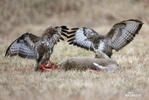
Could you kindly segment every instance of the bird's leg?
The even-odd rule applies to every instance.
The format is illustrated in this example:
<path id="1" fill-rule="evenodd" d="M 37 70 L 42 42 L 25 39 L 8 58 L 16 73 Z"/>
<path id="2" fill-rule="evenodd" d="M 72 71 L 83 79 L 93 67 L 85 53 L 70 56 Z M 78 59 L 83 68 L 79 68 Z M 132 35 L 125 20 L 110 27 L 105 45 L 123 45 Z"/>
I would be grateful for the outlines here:
<path id="1" fill-rule="evenodd" d="M 111 60 L 111 58 L 105 54 L 105 53 L 100 50 L 99 49 L 99 53 L 101 53 L 104 58 L 107 59 Z M 98 52 L 98 51 L 97 50 L 97 52 Z"/>
<path id="2" fill-rule="evenodd" d="M 105 54 L 105 53 L 98 49 L 93 48 L 97 56 L 98 54 L 99 56 L 99 52 L 105 59 L 107 59 L 111 60 L 111 58 Z"/>
<path id="3" fill-rule="evenodd" d="M 100 53 L 105 59 L 115 61 L 116 63 L 115 59 L 109 57 L 109 56 L 99 49 L 95 49 L 95 47 L 92 48 L 94 49 L 96 56 L 97 54 L 97 58 Z"/>
<path id="4" fill-rule="evenodd" d="M 103 52 L 101 50 L 97 50 L 96 55 L 98 55 L 100 53 L 105 59 L 114 61 L 115 62 L 117 61 L 113 58 L 108 56 Z"/>
<path id="5" fill-rule="evenodd" d="M 49 58 L 50 60 L 50 55 L 51 54 L 48 53 L 44 54 L 44 55 L 41 60 L 41 65 L 46 66 L 47 65 L 51 65 L 49 64 L 48 63 Z"/>
<path id="6" fill-rule="evenodd" d="M 40 67 L 39 61 L 37 60 L 36 59 L 36 64 L 35 71 L 39 71 Z"/>

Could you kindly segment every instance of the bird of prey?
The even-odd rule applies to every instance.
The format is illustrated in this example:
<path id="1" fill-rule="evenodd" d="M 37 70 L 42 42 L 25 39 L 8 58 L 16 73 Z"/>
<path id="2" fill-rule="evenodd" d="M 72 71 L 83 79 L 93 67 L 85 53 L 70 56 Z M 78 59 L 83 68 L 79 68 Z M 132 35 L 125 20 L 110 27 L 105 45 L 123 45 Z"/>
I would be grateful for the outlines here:
<path id="1" fill-rule="evenodd" d="M 48 27 L 44 32 L 41 37 L 36 36 L 31 33 L 25 33 L 18 38 L 13 42 L 11 44 L 6 51 L 5 57 L 6 56 L 15 56 L 17 55 L 23 58 L 34 59 L 36 59 L 36 64 L 35 71 L 39 71 L 40 67 L 40 65 L 45 65 L 50 58 L 51 55 L 53 51 L 54 46 L 60 39 L 63 40 L 65 39 L 60 35 L 63 34 L 63 30 L 67 30 L 69 29 L 65 26 L 58 26 L 56 27 Z"/>
<path id="2" fill-rule="evenodd" d="M 117 51 L 118 51 L 124 47 L 125 46 L 132 41 L 135 36 L 140 30 L 143 24 L 141 21 L 132 19 L 128 19 L 130 20 L 125 20 L 118 23 L 114 24 L 112 28 L 106 35 L 102 35 L 98 34 L 95 30 L 88 28 L 84 27 L 78 28 L 72 28 L 71 31 L 65 31 L 66 34 L 63 34 L 64 36 L 68 38 L 68 39 L 69 44 L 75 45 L 79 47 L 86 48 L 84 49 L 90 50 L 95 52 L 97 58 L 100 57 L 104 57 L 108 59 L 111 59 L 112 51 L 113 49 Z"/>

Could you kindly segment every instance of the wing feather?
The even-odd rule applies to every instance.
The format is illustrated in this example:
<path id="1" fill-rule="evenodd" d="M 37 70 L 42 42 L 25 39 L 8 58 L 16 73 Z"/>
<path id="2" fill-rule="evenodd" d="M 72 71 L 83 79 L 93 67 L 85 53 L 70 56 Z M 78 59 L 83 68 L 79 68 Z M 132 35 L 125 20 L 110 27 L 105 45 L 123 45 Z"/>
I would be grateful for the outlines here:
<path id="1" fill-rule="evenodd" d="M 36 52 L 34 51 L 34 47 L 35 43 L 39 41 L 40 38 L 30 33 L 25 33 L 18 38 L 12 43 L 11 44 L 6 51 L 5 56 L 13 56 L 17 55 L 23 58 L 35 59 L 36 57 Z"/>
<path id="2" fill-rule="evenodd" d="M 135 36 L 140 30 L 143 24 L 142 22 L 138 20 L 134 20 L 130 19 L 130 20 L 123 21 L 114 25 L 107 35 L 107 37 L 111 40 L 108 42 L 108 46 L 109 45 L 114 49 L 117 51 L 124 47 L 125 46 L 132 41 Z"/>
<path id="3" fill-rule="evenodd" d="M 86 31 L 85 32 L 84 28 L 72 28 L 72 31 L 70 32 L 66 32 L 70 35 L 66 37 L 70 40 L 68 40 L 69 44 L 75 45 L 82 48 L 93 51 L 93 44 L 90 40 L 89 41 L 85 35 Z"/>

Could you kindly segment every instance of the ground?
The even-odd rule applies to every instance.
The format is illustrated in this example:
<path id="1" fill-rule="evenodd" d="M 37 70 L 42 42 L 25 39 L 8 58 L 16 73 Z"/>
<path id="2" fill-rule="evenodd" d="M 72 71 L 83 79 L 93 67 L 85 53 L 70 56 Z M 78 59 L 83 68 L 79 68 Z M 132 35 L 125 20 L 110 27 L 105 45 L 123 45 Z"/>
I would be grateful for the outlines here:
<path id="1" fill-rule="evenodd" d="M 83 15 L 87 13 L 86 12 L 83 7 L 77 21 L 76 13 L 69 11 L 64 15 L 63 13 L 59 15 L 61 19 L 55 15 L 52 16 L 51 19 L 41 22 L 43 23 L 34 22 L 30 21 L 26 23 L 22 21 L 22 25 L 18 22 L 18 25 L 11 23 L 10 19 L 8 23 L 5 19 L 1 28 L 0 32 L 0 96 L 0 100 L 27 100 L 25 99 L 32 100 L 60 100 L 81 100 L 83 99 L 88 100 L 92 99 L 97 100 L 117 100 L 115 99 L 124 100 L 148 100 L 149 84 L 149 41 L 148 43 L 149 38 L 148 34 L 149 30 L 149 22 L 147 10 L 149 9 L 146 4 L 141 2 L 135 5 L 130 3 L 125 8 L 130 7 L 133 13 L 129 10 L 123 10 L 119 11 L 120 7 L 115 5 L 111 6 L 111 5 L 107 6 L 106 4 L 109 0 L 101 3 L 99 8 L 101 9 L 96 11 L 98 12 L 91 13 L 97 16 L 100 11 L 103 15 L 107 15 L 105 18 L 100 14 L 101 20 L 93 16 L 88 15 L 86 19 Z M 120 67 L 120 71 L 110 72 L 99 72 L 97 73 L 85 71 L 67 71 L 55 70 L 48 72 L 41 73 L 39 72 L 34 72 L 35 61 L 33 60 L 23 59 L 19 57 L 4 57 L 6 50 L 10 43 L 23 33 L 28 31 L 40 36 L 42 32 L 47 26 L 52 25 L 60 25 L 64 24 L 70 27 L 82 26 L 86 26 L 91 27 L 101 34 L 106 34 L 112 26 L 115 23 L 129 18 L 136 18 L 142 20 L 144 24 L 140 32 L 134 39 L 131 43 L 124 48 L 118 52 L 114 52 L 113 58 L 119 63 Z M 90 52 L 83 49 L 71 46 L 67 42 L 63 41 L 55 46 L 53 54 L 51 60 L 56 63 L 60 63 L 70 57 L 75 56 L 83 56 L 94 57 L 93 53 Z M 123 4 L 126 5 L 130 0 L 126 0 Z M 95 10 L 96 4 L 91 10 Z M 104 7 L 104 11 L 102 11 L 101 7 Z M 70 18 L 68 18 L 69 13 L 71 13 Z M 15 19 L 14 22 L 16 21 L 15 16 L 11 16 Z M 109 11 L 114 7 L 112 12 Z M 122 3 L 117 2 L 119 5 Z M 85 0 L 79 0 L 83 2 Z M 83 5 L 89 5 L 86 3 Z M 99 20 L 99 23 L 95 20 Z M 49 25 L 48 21 L 51 23 Z M 99 1 L 95 0 L 93 1 Z M 134 2 L 135 0 L 132 0 Z"/>

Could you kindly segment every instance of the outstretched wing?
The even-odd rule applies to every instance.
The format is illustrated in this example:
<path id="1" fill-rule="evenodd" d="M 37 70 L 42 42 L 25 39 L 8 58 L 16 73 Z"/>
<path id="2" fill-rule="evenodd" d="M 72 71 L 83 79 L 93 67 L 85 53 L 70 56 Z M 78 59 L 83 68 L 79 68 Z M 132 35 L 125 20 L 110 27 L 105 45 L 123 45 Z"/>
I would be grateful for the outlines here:
<path id="1" fill-rule="evenodd" d="M 94 31 L 90 29 L 84 27 L 80 28 L 74 28 L 70 29 L 73 31 L 67 32 L 66 31 L 67 35 L 63 34 L 61 34 L 68 38 L 69 45 L 70 44 L 75 45 L 82 48 L 89 50 L 94 51 L 93 46 L 94 48 L 93 43 L 93 42 L 88 39 L 87 34 L 91 34 L 88 32 L 92 32 L 94 35 Z"/>
<path id="2" fill-rule="evenodd" d="M 107 36 L 110 40 L 109 42 L 108 40 L 108 45 L 110 46 L 117 51 L 119 50 L 132 41 L 135 36 L 139 31 L 141 28 L 143 24 L 141 21 L 137 20 L 129 19 L 131 20 L 126 20 L 121 22 L 114 25 L 113 26 L 112 28 L 107 35 Z"/>
<path id="3" fill-rule="evenodd" d="M 25 33 L 18 38 L 12 43 L 11 44 L 6 51 L 5 57 L 6 56 L 13 56 L 17 55 L 23 58 L 35 59 L 36 57 L 36 52 L 34 50 L 34 46 L 37 41 L 39 41 L 40 38 L 30 33 Z"/>

